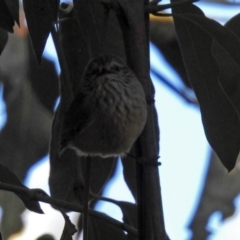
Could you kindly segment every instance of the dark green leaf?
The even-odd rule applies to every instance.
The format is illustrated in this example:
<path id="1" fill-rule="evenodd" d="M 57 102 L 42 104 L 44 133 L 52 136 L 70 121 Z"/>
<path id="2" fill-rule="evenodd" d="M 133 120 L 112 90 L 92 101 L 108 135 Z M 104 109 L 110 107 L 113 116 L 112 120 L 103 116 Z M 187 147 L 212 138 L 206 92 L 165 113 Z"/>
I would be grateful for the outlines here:
<path id="1" fill-rule="evenodd" d="M 225 93 L 236 110 L 239 120 L 240 118 L 240 100 L 239 96 L 240 88 L 240 62 L 236 62 L 233 58 L 231 52 L 227 51 L 223 46 L 214 41 L 212 47 L 212 52 L 215 59 L 219 66 L 219 83 Z M 239 38 L 240 38 L 240 31 L 238 26 L 240 23 L 240 14 L 238 14 L 227 22 L 225 26 L 226 28 L 230 30 Z M 232 37 L 230 36 L 226 36 L 230 38 Z M 238 55 L 238 52 L 236 52 L 236 55 Z"/>
<path id="2" fill-rule="evenodd" d="M 213 148 L 226 168 L 231 171 L 234 166 L 240 149 L 240 126 L 237 114 L 229 99 L 223 91 L 218 82 L 219 71 L 218 66 L 213 57 L 211 51 L 213 39 L 217 41 L 233 58 L 237 63 L 240 59 L 240 55 L 234 54 L 240 50 L 240 45 L 238 40 L 234 34 L 214 21 L 206 18 L 203 14 L 200 9 L 191 4 L 185 4 L 187 5 L 173 8 L 175 27 L 182 53 L 184 61 L 190 80 L 199 102 L 202 116 L 202 119 L 206 136 L 210 144 Z"/>
<path id="3" fill-rule="evenodd" d="M 75 152 L 71 150 L 67 150 L 60 158 L 59 162 L 51 162 L 51 170 L 49 182 L 52 196 L 57 197 L 62 199 L 67 198 L 67 200 L 73 202 L 78 203 L 82 201 L 83 194 L 84 188 L 84 180 L 83 176 L 85 169 L 85 159 L 83 156 L 80 160 L 76 155 Z M 99 157 L 92 157 L 91 160 L 91 177 L 90 188 L 95 194 L 99 194 L 111 176 L 111 174 L 116 164 L 113 158 L 103 159 Z"/>
<path id="4" fill-rule="evenodd" d="M 1 232 L 0 233 L 0 240 L 3 240 Z"/>
<path id="5" fill-rule="evenodd" d="M 124 201 L 119 201 L 109 198 L 102 197 L 98 197 L 97 195 L 92 196 L 102 201 L 104 201 L 115 204 L 116 205 L 121 209 L 123 216 L 123 223 L 128 225 L 132 227 L 133 228 L 137 229 L 138 225 L 137 210 L 137 206 L 136 204 Z M 128 240 L 135 239 L 135 238 L 133 235 L 129 234 L 127 234 L 127 238 Z"/>
<path id="6" fill-rule="evenodd" d="M 85 38 L 82 30 L 80 29 L 78 21 L 75 14 L 73 14 L 73 9 L 71 5 L 62 5 L 59 12 L 60 26 L 60 33 L 62 37 L 61 42 L 68 69 L 70 69 L 69 73 L 70 77 L 68 84 L 69 84 L 71 89 L 76 90 L 79 83 L 79 79 L 81 79 L 87 64 L 90 59 L 88 44 Z M 66 95 L 68 102 L 71 97 L 69 93 L 67 93 L 67 87 L 63 88 L 65 89 L 61 89 L 61 99 Z M 72 9 L 67 11 L 64 7 Z M 68 21 L 64 21 L 67 17 Z"/>
<path id="7" fill-rule="evenodd" d="M 123 167 L 123 173 L 124 179 L 135 200 L 137 199 L 137 183 L 136 170 L 136 166 L 135 161 L 136 161 L 133 157 L 127 156 L 121 159 Z M 130 151 L 133 152 L 135 151 Z"/>
<path id="8" fill-rule="evenodd" d="M 240 40 L 240 30 L 239 26 L 240 22 L 240 14 L 237 14 L 237 15 L 230 19 L 225 25 L 225 27 L 232 31 Z"/>
<path id="9" fill-rule="evenodd" d="M 129 225 L 135 228 L 136 230 L 138 227 L 137 209 L 137 205 L 129 202 L 121 201 L 116 201 L 115 204 L 116 204 L 121 208 L 123 215 L 123 221 L 124 223 Z M 127 240 L 135 240 L 138 239 L 134 237 L 130 234 L 127 234 Z"/>
<path id="10" fill-rule="evenodd" d="M 129 202 L 122 201 L 118 201 L 118 203 L 117 205 L 121 208 L 123 215 L 123 222 L 137 229 L 137 205 Z"/>
<path id="11" fill-rule="evenodd" d="M 50 147 L 50 169 L 49 184 L 51 195 L 56 198 L 63 199 L 69 202 L 79 203 L 78 195 L 76 197 L 76 188 L 80 188 L 77 178 L 81 178 L 81 174 L 78 171 L 77 164 L 79 160 L 75 153 L 71 150 L 67 150 L 62 154 L 60 158 L 58 153 L 59 145 L 59 134 L 61 130 L 62 123 L 62 119 L 65 111 L 68 105 L 68 100 L 61 96 L 61 100 L 55 113 L 52 125 L 52 129 Z M 61 88 L 62 92 L 68 88 Z M 62 74 L 60 78 L 63 78 Z"/>
<path id="12" fill-rule="evenodd" d="M 79 23 L 84 35 L 85 39 L 85 41 L 87 41 L 89 52 L 90 50 L 90 57 L 92 53 L 94 55 L 99 51 L 100 43 L 100 38 L 99 31 L 97 31 L 96 19 L 96 15 L 93 14 L 93 4 L 88 4 L 91 3 L 87 0 L 73 0 L 76 10 Z"/>
<path id="13" fill-rule="evenodd" d="M 12 33 L 13 32 L 14 20 L 11 13 L 8 8 L 7 4 L 6 4 L 5 0 L 0 0 L 0 28 L 5 29 L 7 31 Z"/>
<path id="14" fill-rule="evenodd" d="M 233 60 L 225 50 L 215 41 L 214 40 L 212 47 L 212 52 L 215 59 L 219 66 L 219 82 L 220 86 L 236 110 L 236 112 L 238 115 L 239 121 L 240 119 L 240 69 L 240 65 L 239 65 L 235 62 Z"/>
<path id="15" fill-rule="evenodd" d="M 0 54 L 1 54 L 5 47 L 7 43 L 8 39 L 8 33 L 4 30 L 0 28 Z"/>
<path id="16" fill-rule="evenodd" d="M 54 118 L 52 132 L 50 154 L 50 166 L 51 168 L 49 181 L 51 193 L 54 197 L 68 200 L 69 201 L 78 203 L 81 200 L 84 183 L 83 179 L 85 166 L 84 161 L 85 157 L 80 159 L 73 150 L 67 150 L 59 159 L 58 155 L 59 135 L 62 123 L 62 118 L 71 100 L 71 93 L 68 92 L 69 87 L 66 87 L 61 89 L 61 101 Z M 82 75 L 90 56 L 88 55 L 87 48 L 81 34 L 79 27 L 79 25 L 72 12 L 66 14 L 64 11 L 60 11 L 60 19 L 64 19 L 68 18 L 68 21 L 62 21 L 60 27 L 61 35 L 63 36 L 61 41 L 66 59 L 68 69 L 71 69 L 69 83 L 69 85 L 73 85 L 75 90 Z M 92 158 L 91 177 L 91 183 L 90 188 L 93 193 L 99 194 L 110 177 L 115 167 L 116 163 L 113 158 L 103 159 L 96 157 Z M 60 81 L 64 81 L 63 76 Z"/>
<path id="17" fill-rule="evenodd" d="M 91 177 L 90 190 L 96 194 L 99 194 L 103 189 L 103 188 L 112 176 L 112 174 L 116 166 L 116 162 L 115 158 L 103 158 L 105 159 L 98 157 L 92 157 L 91 162 L 92 160 L 91 167 Z"/>
<path id="18" fill-rule="evenodd" d="M 87 46 L 90 56 L 91 57 L 97 54 L 111 53 L 120 57 L 124 59 L 125 55 L 122 36 L 116 16 L 114 12 L 110 10 L 108 18 L 106 14 L 106 10 L 101 3 L 94 0 L 74 0 L 74 12 L 76 13 L 82 34 L 84 37 L 85 43 Z"/>
<path id="19" fill-rule="evenodd" d="M 217 22 L 213 20 L 206 18 L 206 17 L 193 14 L 185 14 L 180 16 L 194 24 L 194 27 L 206 33 L 209 37 L 213 39 L 221 45 L 228 53 L 236 63 L 240 64 L 240 54 L 235 53 L 240 51 L 240 41 L 234 33 L 228 29 Z"/>
<path id="20" fill-rule="evenodd" d="M 49 0 L 49 3 L 51 8 L 54 21 L 57 21 L 57 18 L 59 6 L 60 0 Z"/>
<path id="21" fill-rule="evenodd" d="M 125 235 L 124 231 L 105 222 L 92 217 L 90 217 L 89 220 L 89 240 L 113 240 L 111 239 L 118 240 L 127 240 L 127 235 Z M 103 213 L 100 214 L 104 215 Z"/>
<path id="22" fill-rule="evenodd" d="M 60 24 L 64 53 L 69 71 L 70 79 L 64 79 L 70 82 L 66 83 L 73 86 L 73 92 L 78 84 L 86 65 L 91 57 L 90 44 L 94 54 L 99 50 L 96 35 L 101 36 L 103 20 L 105 11 L 102 5 L 94 0 L 89 1 L 86 5 L 77 0 L 74 7 L 74 13 L 61 11 L 59 12 L 60 18 L 68 18 L 68 21 L 62 21 Z M 58 198 L 64 198 L 69 201 L 78 203 L 82 193 L 84 183 L 83 178 L 84 165 L 82 160 L 77 157 L 73 151 L 68 150 L 58 159 L 58 148 L 59 134 L 62 122 L 62 118 L 71 100 L 71 93 L 67 92 L 68 87 L 61 89 L 61 101 L 58 110 L 55 115 L 53 126 L 51 139 L 50 158 L 51 171 L 50 174 L 50 184 L 51 194 Z M 92 162 L 91 179 L 91 190 L 96 194 L 100 192 L 110 177 L 115 166 L 115 161 L 112 159 L 93 158 Z M 118 25 L 117 19 L 114 13 L 110 11 L 107 33 L 104 34 L 105 44 L 107 47 L 106 51 L 124 58 L 124 50 L 122 40 L 122 35 Z M 89 43 L 87 40 L 87 35 L 91 40 Z M 61 77 L 61 85 L 65 81 Z M 74 18 L 77 16 L 78 20 Z M 89 21 L 91 25 L 88 25 Z M 103 53 L 101 51 L 97 53 Z"/>
<path id="23" fill-rule="evenodd" d="M 240 118 L 240 109 L 239 96 L 238 98 L 240 87 L 240 62 L 235 62 L 231 54 L 222 47 L 215 40 L 213 43 L 212 51 L 217 63 L 219 64 L 220 74 L 219 78 L 219 82 L 223 90 L 224 91 L 235 108 L 238 114 L 239 120 Z M 238 14 L 228 21 L 225 25 L 226 28 L 230 30 L 240 39 L 240 31 L 239 27 L 240 21 L 240 14 Z M 236 52 L 236 56 L 240 53 Z"/>
<path id="24" fill-rule="evenodd" d="M 19 26 L 19 0 L 6 0 L 6 4 L 7 4 L 10 11 L 11 12 L 12 16 Z"/>
<path id="25" fill-rule="evenodd" d="M 52 235 L 48 234 L 45 234 L 41 236 L 36 239 L 37 240 L 55 240 L 55 239 Z"/>
<path id="26" fill-rule="evenodd" d="M 60 211 L 62 214 L 64 218 L 65 222 L 64 229 L 61 237 L 60 240 L 72 240 L 72 236 L 77 232 L 75 225 L 71 222 L 68 216 L 64 211 Z"/>
<path id="27" fill-rule="evenodd" d="M 31 63 L 31 68 L 30 66 L 28 75 L 31 80 L 31 84 L 34 92 L 36 93 L 37 97 L 42 105 L 43 105 L 44 109 L 48 110 L 51 113 L 53 113 L 55 105 L 56 105 L 56 99 L 57 99 L 59 95 L 58 82 L 58 75 L 53 61 L 48 59 L 43 56 L 42 60 L 41 61 L 41 65 L 40 67 L 38 63 L 32 48 L 31 47 L 27 50 L 29 50 L 29 63 Z M 30 46 L 30 40 L 28 37 L 28 43 Z"/>
<path id="28" fill-rule="evenodd" d="M 6 167 L 0 164 L 0 182 L 10 184 L 15 186 L 22 187 L 27 189 L 28 188 L 24 186 L 15 174 Z M 30 199 L 29 198 L 27 195 L 20 193 L 15 193 L 23 202 L 26 207 L 26 208 L 37 213 L 43 213 L 43 212 L 38 202 Z"/>
<path id="29" fill-rule="evenodd" d="M 23 4 L 27 22 L 29 32 L 34 50 L 35 53 L 39 63 L 40 63 L 42 54 L 43 51 L 49 34 L 54 20 L 54 16 L 52 14 L 52 10 L 51 8 L 48 0 L 23 0 Z"/>

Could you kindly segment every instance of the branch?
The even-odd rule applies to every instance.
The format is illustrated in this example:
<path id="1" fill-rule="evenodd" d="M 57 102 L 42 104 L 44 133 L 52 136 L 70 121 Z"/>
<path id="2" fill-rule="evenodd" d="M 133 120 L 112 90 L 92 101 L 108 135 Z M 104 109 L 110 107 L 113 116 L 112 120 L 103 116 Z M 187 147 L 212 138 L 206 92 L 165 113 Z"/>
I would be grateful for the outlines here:
<path id="1" fill-rule="evenodd" d="M 183 0 L 173 3 L 161 5 L 154 5 L 150 2 L 149 4 L 145 6 L 145 9 L 144 9 L 146 13 L 155 13 L 159 11 L 161 11 L 177 6 L 181 5 L 195 2 L 200 1 L 198 0 Z"/>
<path id="2" fill-rule="evenodd" d="M 19 193 L 24 195 L 30 199 L 28 200 L 34 200 L 46 203 L 48 203 L 59 208 L 63 208 L 67 210 L 83 213 L 84 209 L 81 205 L 65 202 L 66 201 L 56 199 L 46 195 L 44 191 L 40 189 L 30 189 L 9 184 L 5 183 L 0 183 L 0 189 L 16 193 Z M 112 218 L 108 216 L 103 215 L 95 210 L 89 209 L 89 215 L 105 222 L 111 225 L 121 229 L 127 232 L 133 236 L 138 238 L 138 231 L 134 228 L 129 225 L 126 224 Z"/>
<path id="3" fill-rule="evenodd" d="M 59 30 L 57 27 L 58 25 L 54 26 L 52 26 L 51 33 L 55 47 L 58 58 L 59 63 L 61 70 L 62 79 L 60 87 L 62 88 L 66 88 L 66 90 L 69 94 L 71 96 L 73 95 L 72 88 L 73 87 L 69 84 L 71 83 L 70 79 L 70 75 L 66 61 L 66 60 L 62 46 L 60 39 L 60 35 Z"/>
<path id="4" fill-rule="evenodd" d="M 88 240 L 88 226 L 89 226 L 88 222 L 89 216 L 88 218 L 89 213 L 89 209 L 88 205 L 89 201 L 89 192 L 90 186 L 91 168 L 91 157 L 88 156 L 85 160 L 86 164 L 85 170 L 84 187 L 84 208 L 83 225 L 83 240 Z"/>
<path id="5" fill-rule="evenodd" d="M 159 129 L 157 119 L 156 109 L 153 103 L 154 95 L 154 88 L 149 75 L 149 68 L 150 64 L 149 55 L 149 14 L 145 12 L 145 7 L 148 3 L 148 0 L 133 0 L 129 1 L 123 0 L 112 0 L 113 4 L 113 8 L 118 18 L 122 32 L 124 41 L 126 56 L 128 66 L 132 69 L 143 86 L 148 103 L 147 107 L 148 113 L 147 121 L 144 129 L 136 143 L 133 152 L 136 159 L 146 159 L 146 164 L 137 163 L 136 171 L 137 181 L 137 194 L 138 216 L 138 222 L 139 240 L 167 240 L 165 229 L 159 177 L 159 173 L 157 165 L 159 149 Z"/>
<path id="6" fill-rule="evenodd" d="M 163 83 L 175 93 L 181 97 L 187 102 L 191 104 L 198 105 L 197 99 L 189 96 L 188 95 L 186 92 L 186 91 L 179 89 L 170 82 L 159 73 L 156 70 L 152 69 L 151 70 L 151 74 L 153 74 L 156 78 Z"/>

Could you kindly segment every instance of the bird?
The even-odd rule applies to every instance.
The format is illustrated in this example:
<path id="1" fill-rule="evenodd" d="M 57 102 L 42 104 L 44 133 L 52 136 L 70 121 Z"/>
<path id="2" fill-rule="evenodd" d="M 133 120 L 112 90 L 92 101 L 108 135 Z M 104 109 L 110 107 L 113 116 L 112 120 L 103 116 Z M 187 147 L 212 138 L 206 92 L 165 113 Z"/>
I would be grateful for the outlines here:
<path id="1" fill-rule="evenodd" d="M 62 126 L 60 134 L 60 144 L 59 153 L 61 154 L 68 148 L 72 149 L 80 156 L 98 156 L 103 158 L 112 157 L 123 157 L 130 151 L 133 145 L 143 130 L 146 123 L 147 115 L 147 108 L 145 94 L 141 84 L 132 70 L 126 65 L 122 59 L 117 56 L 109 54 L 97 56 L 91 59 L 86 67 L 82 78 L 78 86 L 72 101 L 66 111 L 63 117 Z"/>

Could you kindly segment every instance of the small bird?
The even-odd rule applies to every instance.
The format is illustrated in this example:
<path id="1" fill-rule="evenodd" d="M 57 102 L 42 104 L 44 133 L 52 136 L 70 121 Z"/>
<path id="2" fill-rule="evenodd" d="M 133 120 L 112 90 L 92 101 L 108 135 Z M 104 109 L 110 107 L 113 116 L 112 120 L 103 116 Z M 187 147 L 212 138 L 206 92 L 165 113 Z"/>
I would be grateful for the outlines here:
<path id="1" fill-rule="evenodd" d="M 143 88 L 141 84 L 133 72 L 120 58 L 113 55 L 101 55 L 90 60 L 86 68 L 81 81 L 74 97 L 64 115 L 60 137 L 60 155 L 67 148 L 73 148 L 79 156 L 91 156 L 110 157 L 123 156 L 130 151 L 132 146 L 141 133 L 145 125 L 147 116 L 146 100 Z"/>

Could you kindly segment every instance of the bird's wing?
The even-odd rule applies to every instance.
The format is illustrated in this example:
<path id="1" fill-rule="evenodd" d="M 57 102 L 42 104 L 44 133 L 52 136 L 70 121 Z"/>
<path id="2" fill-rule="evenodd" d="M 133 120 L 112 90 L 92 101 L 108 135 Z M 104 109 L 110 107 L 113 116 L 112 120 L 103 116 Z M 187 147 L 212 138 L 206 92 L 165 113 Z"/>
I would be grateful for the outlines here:
<path id="1" fill-rule="evenodd" d="M 77 133 L 81 132 L 88 123 L 91 115 L 91 110 L 90 106 L 86 107 L 86 95 L 80 92 L 78 92 L 64 115 L 61 132 L 60 139 L 60 151 L 61 151 L 67 146 L 69 142 Z"/>

